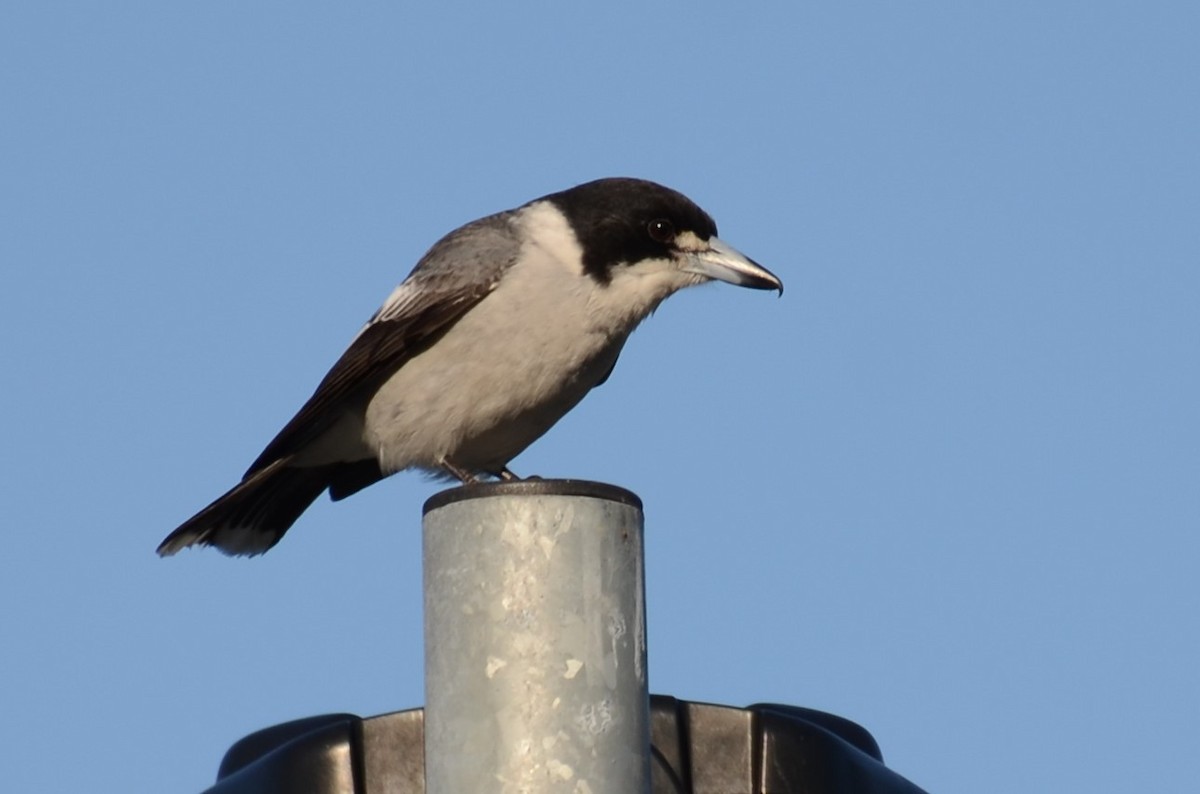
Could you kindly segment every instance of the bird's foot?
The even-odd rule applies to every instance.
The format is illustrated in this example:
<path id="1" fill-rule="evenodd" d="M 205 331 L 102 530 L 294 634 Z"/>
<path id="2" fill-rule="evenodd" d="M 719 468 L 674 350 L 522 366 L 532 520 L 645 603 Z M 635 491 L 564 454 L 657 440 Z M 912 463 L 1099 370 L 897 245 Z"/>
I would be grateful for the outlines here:
<path id="1" fill-rule="evenodd" d="M 440 463 L 441 468 L 465 484 L 474 484 L 479 481 L 477 476 L 443 458 Z M 517 482 L 523 479 L 505 466 L 495 471 L 484 472 L 504 482 Z M 527 479 L 541 479 L 535 476 Z"/>
<path id="2" fill-rule="evenodd" d="M 488 474 L 504 482 L 519 482 L 525 480 L 535 480 L 542 479 L 536 475 L 523 478 L 516 474 L 507 467 L 503 467 L 495 471 L 489 471 Z"/>

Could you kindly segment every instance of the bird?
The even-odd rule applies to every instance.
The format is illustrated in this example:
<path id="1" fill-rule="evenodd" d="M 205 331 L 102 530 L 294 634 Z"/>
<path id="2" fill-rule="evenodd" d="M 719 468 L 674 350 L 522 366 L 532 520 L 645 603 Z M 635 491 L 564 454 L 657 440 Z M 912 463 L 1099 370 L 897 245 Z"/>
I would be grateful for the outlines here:
<path id="1" fill-rule="evenodd" d="M 401 470 L 416 469 L 468 485 L 484 479 L 516 480 L 507 464 L 552 427 L 592 389 L 606 382 L 630 334 L 664 299 L 683 288 L 715 280 L 749 288 L 784 292 L 779 277 L 720 239 L 713 218 L 680 192 L 644 179 L 617 177 L 592 180 L 466 224 L 438 240 L 359 332 L 300 409 L 252 463 L 240 482 L 171 532 L 156 549 L 164 557 L 190 546 L 211 546 L 230 556 L 256 556 L 273 547 L 322 492 L 337 502 Z"/>

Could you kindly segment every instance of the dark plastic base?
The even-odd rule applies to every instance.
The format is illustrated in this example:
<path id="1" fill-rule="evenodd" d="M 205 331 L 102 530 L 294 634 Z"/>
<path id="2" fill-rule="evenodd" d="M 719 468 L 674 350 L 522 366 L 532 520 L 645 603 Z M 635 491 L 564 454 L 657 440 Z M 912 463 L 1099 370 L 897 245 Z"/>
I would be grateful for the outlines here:
<path id="1" fill-rule="evenodd" d="M 831 794 L 851 791 L 857 794 L 923 794 L 922 790 L 886 767 L 873 736 L 857 724 L 831 714 L 792 706 L 761 704 L 743 709 L 684 701 L 665 696 L 651 696 L 652 794 L 800 794 Z M 351 714 L 324 715 L 286 723 L 253 733 L 234 744 L 223 758 L 216 783 L 206 794 L 424 794 L 423 709 L 415 709 L 363 719 Z"/>

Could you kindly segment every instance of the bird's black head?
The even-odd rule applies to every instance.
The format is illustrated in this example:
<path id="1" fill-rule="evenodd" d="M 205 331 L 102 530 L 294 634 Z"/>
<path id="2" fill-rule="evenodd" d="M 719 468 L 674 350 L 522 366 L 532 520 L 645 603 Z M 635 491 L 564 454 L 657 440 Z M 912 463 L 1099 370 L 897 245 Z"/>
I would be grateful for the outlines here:
<path id="1" fill-rule="evenodd" d="M 690 232 L 702 242 L 716 236 L 717 228 L 712 218 L 683 194 L 653 182 L 631 178 L 605 178 L 586 183 L 542 198 L 558 207 L 567 218 L 581 245 L 585 272 L 600 282 L 608 283 L 613 266 L 638 262 L 650 258 L 668 258 L 677 251 L 676 242 L 680 235 Z"/>

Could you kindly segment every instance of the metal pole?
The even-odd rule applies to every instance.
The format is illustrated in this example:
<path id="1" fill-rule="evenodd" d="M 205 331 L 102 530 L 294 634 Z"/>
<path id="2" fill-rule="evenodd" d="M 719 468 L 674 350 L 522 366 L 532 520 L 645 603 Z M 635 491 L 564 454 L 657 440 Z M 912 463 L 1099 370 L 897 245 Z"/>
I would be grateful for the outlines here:
<path id="1" fill-rule="evenodd" d="M 427 794 L 549 794 L 636 794 L 649 791 L 649 732 L 644 609 L 643 518 L 639 497 L 615 486 L 583 481 L 537 480 L 464 486 L 439 493 L 426 502 L 423 526 L 425 609 L 425 769 Z"/>

